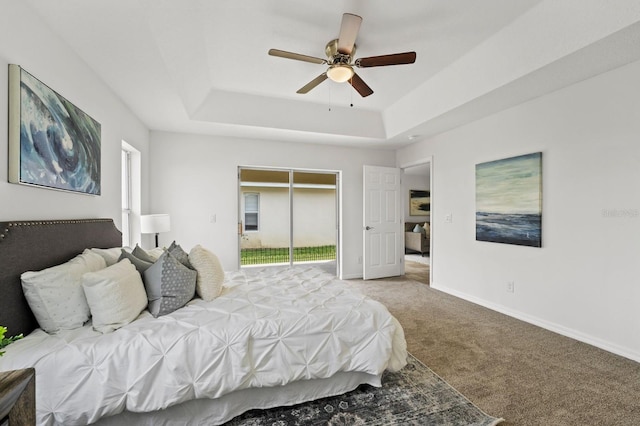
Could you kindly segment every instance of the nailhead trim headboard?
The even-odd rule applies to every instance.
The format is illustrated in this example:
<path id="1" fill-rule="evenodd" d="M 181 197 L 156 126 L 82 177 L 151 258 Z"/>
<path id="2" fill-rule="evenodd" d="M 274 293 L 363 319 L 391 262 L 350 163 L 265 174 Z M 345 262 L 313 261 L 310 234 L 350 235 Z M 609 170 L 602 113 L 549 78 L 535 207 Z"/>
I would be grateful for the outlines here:
<path id="1" fill-rule="evenodd" d="M 116 228 L 112 219 L 77 219 L 73 220 L 12 221 L 0 222 L 0 325 L 8 327 L 8 335 L 27 334 L 34 330 L 38 325 L 23 295 L 20 276 L 23 272 L 40 270 L 66 262 L 87 248 L 101 248 L 118 247 L 122 245 L 122 233 Z"/>

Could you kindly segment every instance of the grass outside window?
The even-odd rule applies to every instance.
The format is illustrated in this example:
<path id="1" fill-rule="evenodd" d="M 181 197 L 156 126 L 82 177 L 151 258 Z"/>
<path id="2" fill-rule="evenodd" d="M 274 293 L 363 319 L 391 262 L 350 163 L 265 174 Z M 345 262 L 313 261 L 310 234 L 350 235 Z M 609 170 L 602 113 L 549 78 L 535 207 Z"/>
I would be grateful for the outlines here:
<path id="1" fill-rule="evenodd" d="M 257 248 L 253 249 L 241 249 L 241 265 L 250 265 L 280 263 L 288 263 L 290 260 L 288 248 Z M 303 247 L 293 248 L 293 262 L 299 262 L 336 260 L 336 248 L 334 244 L 327 246 Z"/>

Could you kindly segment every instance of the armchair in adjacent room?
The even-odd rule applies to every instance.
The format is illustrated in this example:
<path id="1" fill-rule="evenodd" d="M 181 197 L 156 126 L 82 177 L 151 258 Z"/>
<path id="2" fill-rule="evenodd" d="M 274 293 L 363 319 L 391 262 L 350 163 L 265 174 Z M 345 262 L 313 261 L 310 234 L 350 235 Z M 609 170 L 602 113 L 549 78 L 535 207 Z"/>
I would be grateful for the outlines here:
<path id="1" fill-rule="evenodd" d="M 421 255 L 429 254 L 430 246 L 430 224 L 427 222 L 416 223 L 418 222 L 405 222 L 405 251 L 413 251 L 421 253 Z"/>

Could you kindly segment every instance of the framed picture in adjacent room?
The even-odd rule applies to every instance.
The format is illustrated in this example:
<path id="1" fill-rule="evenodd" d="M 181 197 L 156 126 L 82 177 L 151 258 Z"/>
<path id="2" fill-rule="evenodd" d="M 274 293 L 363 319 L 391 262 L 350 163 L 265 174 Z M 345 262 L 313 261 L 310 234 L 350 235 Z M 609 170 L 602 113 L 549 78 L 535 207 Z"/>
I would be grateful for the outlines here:
<path id="1" fill-rule="evenodd" d="M 17 65 L 11 64 L 9 68 L 9 182 L 94 195 L 101 195 L 101 125 L 95 120 L 65 98 Z"/>
<path id="2" fill-rule="evenodd" d="M 409 212 L 410 216 L 425 216 L 429 215 L 430 211 L 430 190 L 409 190 Z"/>
<path id="3" fill-rule="evenodd" d="M 537 247 L 542 247 L 542 152 L 529 154 L 482 163 L 476 165 L 476 240 L 483 241 Z"/>

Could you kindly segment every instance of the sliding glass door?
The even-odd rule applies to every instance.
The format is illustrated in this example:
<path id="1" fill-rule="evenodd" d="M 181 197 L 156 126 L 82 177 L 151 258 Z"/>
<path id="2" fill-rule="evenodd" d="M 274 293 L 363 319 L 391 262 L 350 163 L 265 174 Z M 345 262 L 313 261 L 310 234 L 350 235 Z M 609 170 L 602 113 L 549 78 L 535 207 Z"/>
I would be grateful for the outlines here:
<path id="1" fill-rule="evenodd" d="M 286 170 L 277 170 L 240 168 L 240 209 L 241 215 L 239 225 L 240 233 L 240 266 L 272 264 L 289 264 L 291 259 L 290 252 L 291 227 L 290 222 L 290 198 L 289 194 L 290 182 L 290 172 Z"/>
<path id="2" fill-rule="evenodd" d="M 292 224 L 294 263 L 329 261 L 336 261 L 337 231 L 337 193 L 336 188 L 337 174 L 300 171 L 293 171 L 292 198 Z"/>
<path id="3" fill-rule="evenodd" d="M 335 272 L 337 268 L 338 224 L 338 172 L 310 170 L 239 167 L 239 232 L 240 266 L 290 265 L 298 263 L 323 263 Z"/>

